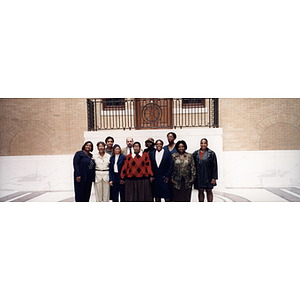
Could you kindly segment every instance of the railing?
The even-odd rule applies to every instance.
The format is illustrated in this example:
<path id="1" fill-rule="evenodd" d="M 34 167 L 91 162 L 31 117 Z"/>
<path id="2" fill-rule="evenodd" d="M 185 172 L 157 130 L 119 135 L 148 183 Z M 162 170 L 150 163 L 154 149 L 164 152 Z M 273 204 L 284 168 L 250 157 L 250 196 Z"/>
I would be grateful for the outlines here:
<path id="1" fill-rule="evenodd" d="M 93 99 L 87 99 L 88 129 L 90 131 L 120 129 L 127 130 L 136 129 L 174 128 L 193 127 L 219 127 L 219 119 L 218 98 L 128 98 L 95 98 Z"/>

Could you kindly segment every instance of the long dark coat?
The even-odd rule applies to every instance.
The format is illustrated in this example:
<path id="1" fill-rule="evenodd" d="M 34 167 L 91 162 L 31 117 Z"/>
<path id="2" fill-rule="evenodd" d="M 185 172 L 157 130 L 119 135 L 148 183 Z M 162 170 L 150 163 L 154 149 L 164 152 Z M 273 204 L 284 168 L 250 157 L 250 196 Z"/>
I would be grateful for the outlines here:
<path id="1" fill-rule="evenodd" d="M 200 149 L 198 150 L 193 153 L 193 157 L 195 161 L 196 167 L 196 172 L 195 189 L 213 189 L 213 187 L 217 185 L 211 183 L 212 179 L 218 179 L 218 173 L 217 158 L 215 152 L 207 148 L 207 149 L 203 155 L 202 159 L 200 161 Z"/>
<path id="2" fill-rule="evenodd" d="M 95 180 L 95 162 L 92 157 L 92 154 L 87 155 L 82 151 L 78 151 L 75 155 L 73 160 L 74 172 L 74 178 L 75 200 L 77 202 L 88 202 L 90 198 L 91 188 L 92 188 L 92 184 Z M 78 182 L 77 183 L 76 178 L 80 176 L 82 181 Z"/>
<path id="3" fill-rule="evenodd" d="M 89 181 L 94 182 L 95 180 L 95 163 L 93 159 L 92 158 L 92 154 L 87 155 L 82 151 L 78 151 L 75 155 L 73 160 L 74 172 L 74 177 L 75 179 L 80 176 L 82 181 Z"/>
<path id="4" fill-rule="evenodd" d="M 152 152 L 151 152 L 149 156 L 150 156 L 151 164 L 154 177 L 153 185 L 154 191 L 154 197 L 159 198 L 169 199 L 170 197 L 169 184 L 164 181 L 165 178 L 169 178 L 170 181 L 173 169 L 173 159 L 171 154 L 170 151 L 164 151 L 163 157 L 160 166 L 158 167 L 156 162 L 155 155 L 157 150 Z"/>

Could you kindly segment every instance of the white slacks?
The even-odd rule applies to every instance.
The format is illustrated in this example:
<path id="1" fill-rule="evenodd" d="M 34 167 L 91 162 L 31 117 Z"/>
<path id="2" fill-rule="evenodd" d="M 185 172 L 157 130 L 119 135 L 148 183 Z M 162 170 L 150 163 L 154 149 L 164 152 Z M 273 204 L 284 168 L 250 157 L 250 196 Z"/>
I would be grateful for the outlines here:
<path id="1" fill-rule="evenodd" d="M 110 192 L 110 187 L 109 182 L 102 180 L 99 182 L 95 182 L 95 186 L 94 184 L 95 190 L 95 194 L 96 202 L 109 202 Z"/>

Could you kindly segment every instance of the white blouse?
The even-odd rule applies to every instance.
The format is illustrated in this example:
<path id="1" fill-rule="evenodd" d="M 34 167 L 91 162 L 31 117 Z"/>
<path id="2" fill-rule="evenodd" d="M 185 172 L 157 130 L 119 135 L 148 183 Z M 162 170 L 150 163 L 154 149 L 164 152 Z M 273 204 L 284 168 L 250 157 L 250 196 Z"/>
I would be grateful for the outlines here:
<path id="1" fill-rule="evenodd" d="M 156 151 L 155 156 L 157 166 L 159 169 L 164 153 L 164 149 L 163 149 L 159 152 L 160 151 Z"/>
<path id="2" fill-rule="evenodd" d="M 141 150 L 139 154 L 139 156 L 143 157 L 141 156 L 143 156 L 143 151 Z M 132 158 L 135 158 L 136 155 L 133 151 L 132 156 Z"/>
<path id="3" fill-rule="evenodd" d="M 115 155 L 115 160 L 114 169 L 114 173 L 118 173 L 118 165 L 117 165 L 119 158 L 120 155 Z"/>

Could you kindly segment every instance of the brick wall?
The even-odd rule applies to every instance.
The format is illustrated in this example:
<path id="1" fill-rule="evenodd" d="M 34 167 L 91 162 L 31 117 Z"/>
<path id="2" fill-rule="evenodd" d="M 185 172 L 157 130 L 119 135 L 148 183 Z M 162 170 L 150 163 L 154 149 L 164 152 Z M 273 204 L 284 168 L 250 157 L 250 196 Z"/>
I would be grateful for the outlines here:
<path id="1" fill-rule="evenodd" d="M 87 128 L 86 99 L 0 99 L 0 155 L 50 155 L 71 154 L 80 149 L 84 141 L 84 132 Z M 220 98 L 220 126 L 223 130 L 223 147 L 224 151 L 263 150 L 300 150 L 300 99 L 228 99 Z"/>
<path id="2" fill-rule="evenodd" d="M 278 150 L 300 150 L 300 99 L 245 99 L 226 99 L 220 98 L 220 127 L 223 128 L 223 151 Z"/>
<path id="3" fill-rule="evenodd" d="M 84 141 L 84 133 L 87 129 L 86 99 L 0 99 L 0 155 L 50 155 L 71 154 L 80 149 Z"/>

